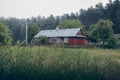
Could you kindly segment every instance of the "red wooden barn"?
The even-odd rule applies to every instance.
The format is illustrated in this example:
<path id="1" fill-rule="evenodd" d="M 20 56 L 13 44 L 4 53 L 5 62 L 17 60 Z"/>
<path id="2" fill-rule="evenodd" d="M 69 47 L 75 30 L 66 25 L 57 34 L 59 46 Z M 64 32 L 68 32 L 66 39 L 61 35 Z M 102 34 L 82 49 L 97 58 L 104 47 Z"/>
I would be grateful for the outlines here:
<path id="1" fill-rule="evenodd" d="M 47 43 L 51 44 L 56 43 L 63 43 L 69 45 L 86 45 L 87 43 L 86 37 L 84 36 L 82 30 L 80 28 L 76 28 L 62 29 L 57 29 L 59 28 L 52 30 L 42 30 L 37 34 L 33 37 L 36 38 L 37 38 L 41 36 L 46 36 L 47 38 Z"/>

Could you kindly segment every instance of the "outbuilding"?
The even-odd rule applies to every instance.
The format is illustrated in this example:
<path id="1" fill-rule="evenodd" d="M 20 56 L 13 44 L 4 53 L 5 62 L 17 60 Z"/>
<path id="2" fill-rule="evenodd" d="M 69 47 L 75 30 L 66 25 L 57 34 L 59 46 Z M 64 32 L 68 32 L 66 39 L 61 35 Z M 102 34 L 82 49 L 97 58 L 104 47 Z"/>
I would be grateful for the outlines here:
<path id="1" fill-rule="evenodd" d="M 120 34 L 115 34 L 116 38 L 120 39 Z"/>
<path id="2" fill-rule="evenodd" d="M 42 30 L 37 34 L 33 37 L 36 38 L 37 38 L 41 36 L 46 36 L 47 38 L 47 42 L 48 44 L 59 43 L 63 43 L 67 45 L 86 45 L 87 44 L 86 35 L 85 37 L 81 29 L 82 28 L 75 28 L 61 29 L 57 28 L 53 30 Z"/>

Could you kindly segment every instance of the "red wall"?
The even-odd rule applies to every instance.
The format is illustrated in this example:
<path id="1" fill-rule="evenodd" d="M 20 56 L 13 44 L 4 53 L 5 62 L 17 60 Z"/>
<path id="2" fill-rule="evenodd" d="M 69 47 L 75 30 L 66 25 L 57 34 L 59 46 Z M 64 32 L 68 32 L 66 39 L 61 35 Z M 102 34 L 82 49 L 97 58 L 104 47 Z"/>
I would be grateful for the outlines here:
<path id="1" fill-rule="evenodd" d="M 70 38 L 69 37 L 68 42 L 67 44 L 72 45 L 86 45 L 87 44 L 87 40 L 84 38 Z"/>
<path id="2" fill-rule="evenodd" d="M 68 43 L 64 43 L 68 45 L 86 45 L 87 44 L 87 41 L 86 38 L 74 38 L 73 36 L 72 38 L 68 38 Z M 49 42 L 49 40 L 47 40 L 47 42 L 48 44 L 53 44 L 55 42 L 51 43 Z M 48 38 L 49 39 L 49 38 Z M 63 38 L 64 39 L 64 38 Z M 64 41 L 64 40 L 63 41 Z"/>

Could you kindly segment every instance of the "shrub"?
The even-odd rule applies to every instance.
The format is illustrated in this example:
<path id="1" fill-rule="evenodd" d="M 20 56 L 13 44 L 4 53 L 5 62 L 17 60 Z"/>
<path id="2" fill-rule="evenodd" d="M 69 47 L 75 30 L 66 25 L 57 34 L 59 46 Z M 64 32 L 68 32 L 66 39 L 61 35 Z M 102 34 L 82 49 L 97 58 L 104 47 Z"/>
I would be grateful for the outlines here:
<path id="1" fill-rule="evenodd" d="M 45 45 L 47 42 L 47 37 L 45 36 L 41 36 L 38 38 L 36 38 L 32 40 L 33 45 L 34 44 L 41 45 Z"/>

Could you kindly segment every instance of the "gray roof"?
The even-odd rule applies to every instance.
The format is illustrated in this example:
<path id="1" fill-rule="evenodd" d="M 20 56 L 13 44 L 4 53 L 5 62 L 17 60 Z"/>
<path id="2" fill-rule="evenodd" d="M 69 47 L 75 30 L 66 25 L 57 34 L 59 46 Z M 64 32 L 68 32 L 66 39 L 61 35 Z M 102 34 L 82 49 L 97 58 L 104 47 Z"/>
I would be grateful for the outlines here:
<path id="1" fill-rule="evenodd" d="M 79 37 L 86 37 L 82 35 L 78 36 L 80 35 L 76 35 L 80 30 L 80 28 L 71 28 L 69 29 L 61 29 L 47 30 L 42 30 L 37 34 L 33 37 L 36 38 L 41 36 L 52 37 L 76 37 L 74 36 Z"/>

